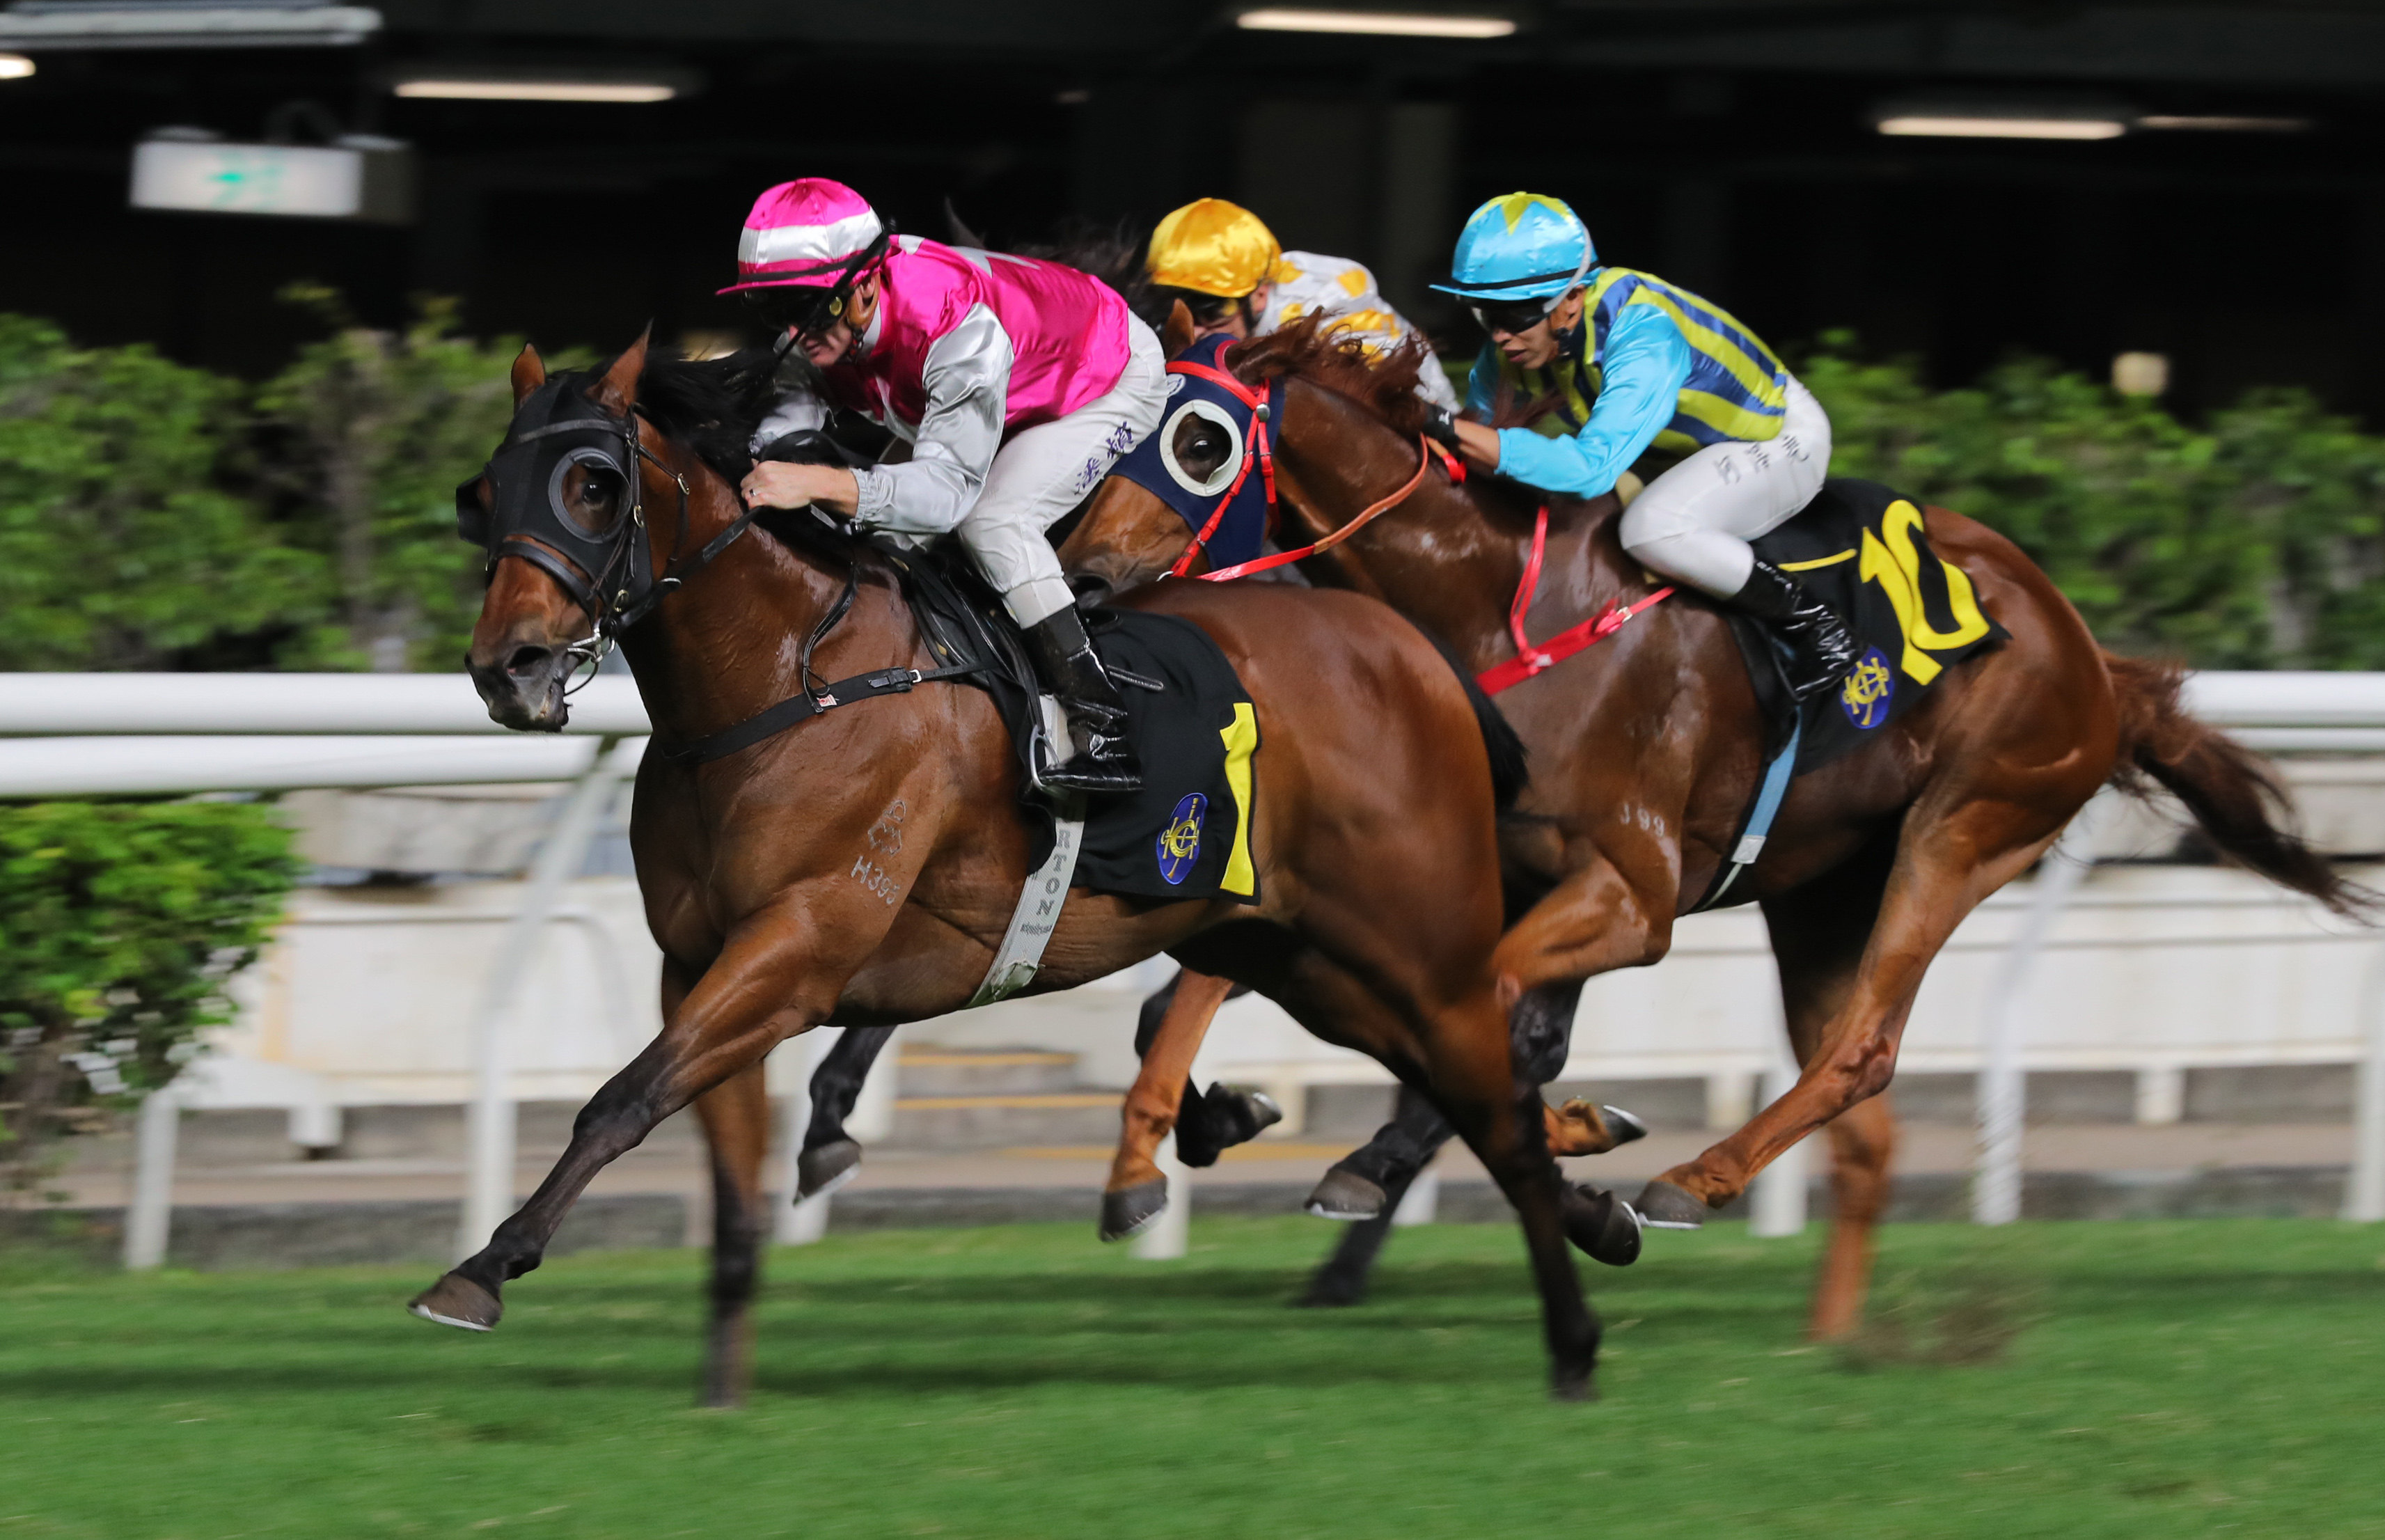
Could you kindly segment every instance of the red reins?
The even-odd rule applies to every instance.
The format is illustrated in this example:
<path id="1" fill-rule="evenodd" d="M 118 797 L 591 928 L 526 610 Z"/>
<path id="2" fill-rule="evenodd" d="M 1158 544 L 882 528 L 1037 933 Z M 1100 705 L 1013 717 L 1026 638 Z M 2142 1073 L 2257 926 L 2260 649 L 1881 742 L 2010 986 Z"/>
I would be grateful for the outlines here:
<path id="1" fill-rule="evenodd" d="M 1509 628 L 1518 657 L 1478 674 L 1477 682 L 1486 694 L 1494 695 L 1521 682 L 1611 635 L 1625 623 L 1676 592 L 1670 584 L 1627 607 L 1612 601 L 1596 616 L 1561 632 L 1536 648 L 1528 639 L 1525 625 L 1543 565 L 1549 516 L 1545 504 L 1537 509 L 1534 536 L 1519 585 L 1510 607 Z"/>
<path id="2" fill-rule="evenodd" d="M 1224 390 L 1253 410 L 1252 427 L 1242 463 L 1232 484 L 1221 495 L 1207 520 L 1169 570 L 1168 576 L 1184 577 L 1195 556 L 1205 552 L 1208 542 L 1244 485 L 1255 461 L 1262 471 L 1266 504 L 1265 527 L 1271 533 L 1277 522 L 1277 494 L 1267 430 L 1271 416 L 1272 380 L 1263 394 L 1255 393 L 1231 374 L 1192 360 L 1179 360 L 1167 365 L 1168 372 L 1201 378 Z"/>

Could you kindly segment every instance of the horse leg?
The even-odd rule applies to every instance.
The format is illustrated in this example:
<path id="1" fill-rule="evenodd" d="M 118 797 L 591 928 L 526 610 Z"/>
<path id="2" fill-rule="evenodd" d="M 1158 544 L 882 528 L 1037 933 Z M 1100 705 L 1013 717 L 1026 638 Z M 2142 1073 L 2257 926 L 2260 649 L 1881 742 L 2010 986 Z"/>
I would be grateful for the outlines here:
<path id="1" fill-rule="evenodd" d="M 694 1104 L 710 1148 L 714 1185 L 714 1240 L 709 1322 L 702 1404 L 712 1409 L 742 1407 L 750 1385 L 753 1351 L 752 1301 L 756 1289 L 767 1206 L 760 1183 L 770 1131 L 764 1070 L 758 1061 L 699 1096 Z"/>
<path id="2" fill-rule="evenodd" d="M 1305 1026 L 1326 1040 L 1367 1051 L 1408 1083 L 1420 1084 L 1489 1171 L 1519 1215 L 1542 1305 L 1554 1395 L 1560 1399 L 1590 1398 L 1600 1333 L 1573 1265 L 1562 1207 L 1563 1178 L 1547 1148 L 1537 1085 L 1517 1071 L 1504 1016 L 1489 991 L 1437 1008 L 1378 992 L 1313 949 L 1305 952 L 1272 995 Z"/>
<path id="3" fill-rule="evenodd" d="M 1792 893 L 1766 900 L 1763 906 L 1777 959 L 1791 1044 L 1801 1066 L 1812 1060 L 1828 1024 L 1850 998 L 1893 860 L 1894 839 L 1884 836 L 1839 868 Z M 1853 1106 L 1828 1124 L 1832 1151 L 1833 1218 L 1812 1302 L 1809 1334 L 1817 1339 L 1838 1338 L 1852 1331 L 1860 1318 L 1873 1261 L 1878 1220 L 1888 1196 L 1890 1163 L 1896 1141 L 1896 1124 L 1886 1092 Z"/>
<path id="4" fill-rule="evenodd" d="M 1204 1169 L 1213 1165 L 1222 1150 L 1248 1142 L 1283 1118 L 1281 1108 L 1262 1092 L 1239 1090 L 1216 1082 L 1204 1094 L 1188 1077 L 1180 1092 L 1175 1124 L 1178 1159 L 1190 1168 Z M 1139 1059 L 1147 1054 L 1188 971 L 1181 969 L 1168 983 L 1144 1000 L 1140 1009 L 1135 1048 Z M 1249 984 L 1230 983 L 1223 999 L 1232 1000 L 1251 992 Z"/>
<path id="5" fill-rule="evenodd" d="M 1430 1131 L 1431 1146 L 1424 1160 L 1389 1170 L 1381 1178 L 1381 1203 L 1374 1216 L 1347 1225 L 1331 1253 L 1312 1277 L 1306 1290 L 1295 1303 L 1305 1307 L 1342 1307 L 1356 1305 L 1366 1297 L 1370 1272 L 1390 1234 L 1394 1212 L 1434 1151 L 1455 1133 L 1424 1096 L 1403 1084 L 1399 1094 L 1392 1124 Z"/>
<path id="6" fill-rule="evenodd" d="M 1885 1088 L 1892 1075 L 1902 1033 L 1927 969 L 1958 923 L 1985 897 L 2027 870 L 2053 843 L 2064 823 L 2093 787 L 2074 796 L 1931 792 L 1908 811 L 1879 911 L 1843 1004 L 1829 1013 L 1796 1084 L 1735 1133 L 1648 1183 L 1637 1204 L 1649 1223 L 1687 1229 L 1742 1193 L 1754 1175 L 1806 1134 Z"/>
<path id="7" fill-rule="evenodd" d="M 844 1120 L 852 1113 L 871 1068 L 894 1033 L 894 1026 L 846 1027 L 816 1068 L 810 1084 L 811 1113 L 797 1162 L 798 1186 L 796 1199 L 806 1199 L 835 1191 L 856 1176 L 862 1157 L 861 1146 L 844 1132 Z"/>
<path id="8" fill-rule="evenodd" d="M 657 1123 L 722 1081 L 755 1064 L 777 1044 L 815 1025 L 831 1012 L 848 970 L 822 970 L 801 944 L 812 916 L 798 908 L 756 919 L 741 928 L 692 987 L 681 967 L 665 960 L 665 1030 L 582 1107 L 566 1150 L 529 1201 L 496 1227 L 488 1244 L 409 1303 L 410 1311 L 428 1320 L 472 1330 L 491 1330 L 501 1317 L 500 1291 L 506 1283 L 536 1269 L 557 1226 L 590 1182 L 612 1160 L 638 1145 Z"/>
<path id="9" fill-rule="evenodd" d="M 1143 1054 L 1138 1075 L 1123 1102 L 1121 1136 L 1104 1196 L 1099 1234 L 1103 1241 L 1119 1241 L 1139 1233 L 1160 1216 L 1168 1204 L 1168 1182 L 1155 1161 L 1157 1147 L 1174 1127 L 1189 1086 L 1188 1075 L 1213 1017 L 1233 986 L 1230 980 L 1186 970 L 1172 984 L 1163 1018 L 1147 1044 L 1137 1044 Z"/>

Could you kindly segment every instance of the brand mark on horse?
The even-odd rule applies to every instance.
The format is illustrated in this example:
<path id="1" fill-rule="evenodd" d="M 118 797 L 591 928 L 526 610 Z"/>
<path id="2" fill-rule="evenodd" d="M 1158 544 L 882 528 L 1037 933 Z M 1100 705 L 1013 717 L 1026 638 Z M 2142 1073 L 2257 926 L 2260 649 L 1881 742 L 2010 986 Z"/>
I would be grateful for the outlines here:
<path id="1" fill-rule="evenodd" d="M 903 823 L 908 811 L 905 799 L 896 799 L 886 810 L 881 817 L 867 833 L 867 841 L 872 849 L 891 853 L 899 852 L 903 847 Z"/>
<path id="2" fill-rule="evenodd" d="M 1190 875 L 1198 859 L 1207 798 L 1199 793 L 1189 793 L 1176 806 L 1168 827 L 1161 832 L 1155 843 L 1156 862 L 1161 878 L 1171 885 L 1180 885 Z"/>
<path id="3" fill-rule="evenodd" d="M 903 884 L 887 870 L 875 864 L 865 855 L 857 858 L 850 873 L 868 891 L 878 895 L 890 907 L 894 904 Z"/>

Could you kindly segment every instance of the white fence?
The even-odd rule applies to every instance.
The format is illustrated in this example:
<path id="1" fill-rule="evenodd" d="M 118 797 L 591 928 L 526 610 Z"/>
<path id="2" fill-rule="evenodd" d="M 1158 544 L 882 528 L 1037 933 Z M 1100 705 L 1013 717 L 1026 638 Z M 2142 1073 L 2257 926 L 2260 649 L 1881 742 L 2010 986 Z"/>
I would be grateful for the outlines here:
<path id="1" fill-rule="evenodd" d="M 259 1003 L 214 1064 L 180 1094 L 196 1105 L 286 1105 L 301 1120 L 368 1100 L 461 1099 L 467 1080 L 474 1107 L 472 1175 L 459 1249 L 470 1250 L 511 1205 L 512 1103 L 528 1096 L 587 1095 L 653 1030 L 652 948 L 621 898 L 565 881 L 580 866 L 595 810 L 643 749 L 646 723 L 631 680 L 599 677 L 575 701 L 569 738 L 504 735 L 458 676 L 9 676 L 1 695 L 0 796 L 576 780 L 575 794 L 527 885 L 481 885 L 468 913 L 368 915 L 320 896 L 304 899 L 266 969 Z M 1905 1069 L 1980 1071 L 1988 1152 L 2016 1161 L 2018 1069 L 2127 1069 L 2141 1075 L 2141 1105 L 2155 1116 L 2176 1105 L 2178 1077 L 2188 1065 L 2362 1060 L 2361 1136 L 2347 1217 L 2385 1220 L 2385 965 L 2379 943 L 2237 872 L 2144 869 L 2100 871 L 2066 911 L 2035 883 L 2001 894 L 1964 926 L 1932 974 L 1906 1040 Z M 1666 965 L 1597 979 L 1587 990 L 1568 1078 L 1707 1077 L 1718 1108 L 1741 1105 L 1779 1060 L 1772 970 L 1759 916 L 1744 909 L 1685 920 Z M 2200 675 L 2192 684 L 2196 710 L 2281 752 L 2385 750 L 2385 675 Z M 1261 1000 L 1229 1007 L 1202 1058 L 1201 1072 L 1296 1090 L 1385 1078 L 1372 1063 L 1316 1043 Z M 1116 1073 L 1132 995 L 1113 988 L 1104 1003 L 1018 1002 L 994 1008 L 1013 1041 L 1059 1022 Z M 163 1101 L 143 1122 L 144 1170 L 127 1246 L 136 1263 L 162 1257 L 164 1190 L 150 1168 L 171 1158 L 171 1122 Z M 1999 967 L 2014 981 L 2002 1062 L 1987 1059 L 1981 1009 Z M 354 1005 L 325 1012 L 303 980 L 317 958 Z M 357 937 L 403 932 L 437 941 L 356 958 Z M 482 961 L 461 1010 L 429 999 Z M 519 1001 L 587 1001 L 591 1008 L 525 1014 Z M 602 946 L 539 945 L 555 932 L 607 938 Z M 323 1019 L 387 1026 L 319 1036 Z M 2035 904 L 2042 947 L 2017 947 Z M 403 1068 L 376 1059 L 402 1044 Z M 2005 1181 L 1991 1163 L 1982 1191 Z M 1769 1225 L 1789 1225 L 1776 1198 Z"/>

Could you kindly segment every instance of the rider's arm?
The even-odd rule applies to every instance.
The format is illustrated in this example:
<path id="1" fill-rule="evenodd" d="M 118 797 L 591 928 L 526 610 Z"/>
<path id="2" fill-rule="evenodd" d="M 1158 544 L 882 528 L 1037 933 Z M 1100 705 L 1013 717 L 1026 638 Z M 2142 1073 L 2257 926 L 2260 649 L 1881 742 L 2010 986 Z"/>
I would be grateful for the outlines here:
<path id="1" fill-rule="evenodd" d="M 1690 378 L 1692 356 L 1689 344 L 1672 319 L 1655 306 L 1624 306 L 1605 341 L 1600 388 L 1585 425 L 1572 437 L 1549 440 L 1528 430 L 1507 429 L 1499 432 L 1499 472 L 1538 489 L 1580 497 L 1593 497 L 1611 490 L 1619 475 L 1642 455 L 1678 411 L 1678 397 Z"/>
<path id="2" fill-rule="evenodd" d="M 1008 384 L 1014 358 L 1012 344 L 991 309 L 981 304 L 973 307 L 958 325 L 929 346 L 922 371 L 926 407 L 908 463 L 855 470 L 858 486 L 855 522 L 907 533 L 936 534 L 951 531 L 972 507 L 1002 442 Z"/>

